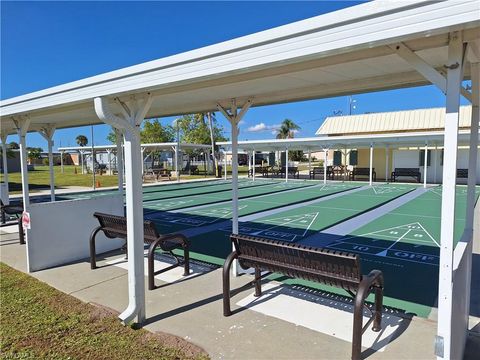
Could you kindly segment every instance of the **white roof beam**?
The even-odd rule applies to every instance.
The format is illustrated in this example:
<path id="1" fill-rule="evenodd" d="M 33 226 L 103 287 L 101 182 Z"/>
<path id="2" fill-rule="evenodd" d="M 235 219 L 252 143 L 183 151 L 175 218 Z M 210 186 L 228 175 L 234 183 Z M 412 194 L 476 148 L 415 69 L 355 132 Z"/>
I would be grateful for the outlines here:
<path id="1" fill-rule="evenodd" d="M 400 57 L 408 63 L 419 73 L 423 76 L 434 85 L 438 87 L 446 95 L 447 83 L 446 78 L 442 73 L 438 71 L 410 49 L 403 43 L 398 43 L 389 47 Z M 471 101 L 471 93 L 463 87 L 461 87 L 461 94 L 467 99 Z"/>

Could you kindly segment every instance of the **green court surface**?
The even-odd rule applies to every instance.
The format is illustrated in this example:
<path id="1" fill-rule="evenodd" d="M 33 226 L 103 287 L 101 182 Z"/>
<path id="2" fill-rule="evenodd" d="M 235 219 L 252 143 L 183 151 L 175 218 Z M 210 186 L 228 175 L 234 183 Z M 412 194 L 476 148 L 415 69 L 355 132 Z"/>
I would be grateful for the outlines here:
<path id="1" fill-rule="evenodd" d="M 205 193 L 210 186 L 223 186 L 228 189 L 229 185 L 231 188 L 231 180 L 209 180 L 207 181 L 199 181 L 183 183 L 166 183 L 154 185 L 143 186 L 143 194 L 146 195 L 152 193 L 178 191 L 196 189 L 204 189 Z M 80 192 L 57 195 L 57 199 L 86 199 L 115 193 L 118 189 L 110 189 L 106 190 L 100 190 Z M 244 183 L 250 183 L 252 180 L 244 179 L 239 179 L 239 187 L 244 186 Z M 257 181 L 253 183 L 261 184 L 263 180 Z M 264 182 L 268 184 L 268 181 Z"/>
<path id="2" fill-rule="evenodd" d="M 283 207 L 288 205 L 295 204 L 316 199 L 333 194 L 356 188 L 359 184 L 345 184 L 340 183 L 332 184 L 300 187 L 296 190 L 291 192 L 285 192 L 265 193 L 260 196 L 241 199 L 239 202 L 239 216 L 243 216 L 264 211 Z M 224 203 L 206 207 L 173 213 L 167 212 L 157 212 L 146 217 L 156 222 L 158 228 L 161 233 L 168 233 L 177 231 L 191 227 L 199 227 L 213 224 L 219 221 L 231 219 L 232 213 L 232 207 L 231 203 Z M 283 183 L 280 188 L 292 189 L 284 183 Z"/>
<path id="3" fill-rule="evenodd" d="M 383 271 L 385 280 L 385 287 L 386 303 L 421 316 L 427 317 L 435 304 L 438 287 L 438 273 L 441 221 L 441 187 L 430 188 L 426 193 L 373 221 L 368 223 L 348 236 L 337 238 L 328 247 L 332 249 L 353 252 L 361 254 L 363 271 L 367 272 L 373 269 L 379 269 Z M 455 226 L 455 244 L 459 241 L 464 230 L 466 206 L 466 186 L 457 186 Z M 480 187 L 477 191 L 477 198 L 480 193 Z"/>
<path id="4" fill-rule="evenodd" d="M 297 242 L 324 229 L 382 205 L 415 189 L 414 185 L 380 185 L 353 193 L 345 194 L 329 200 L 304 206 L 288 211 L 284 211 L 249 222 L 243 222 L 239 224 L 239 233 L 243 234 L 293 242 Z M 206 234 L 202 234 L 191 238 L 192 251 L 208 257 L 210 262 L 223 263 L 223 259 L 231 252 L 231 244 L 229 238 L 231 230 L 231 224 Z M 353 186 L 351 184 L 341 184 L 347 186 Z"/>
<path id="5" fill-rule="evenodd" d="M 150 191 L 146 192 L 144 188 L 143 197 L 144 202 L 166 199 L 181 198 L 195 195 L 219 193 L 226 191 L 231 193 L 232 186 L 231 182 L 223 182 L 216 184 L 208 184 L 204 186 L 198 187 L 179 188 L 175 189 L 168 188 L 164 189 L 167 186 L 158 186 L 155 191 Z M 239 189 L 259 187 L 278 183 L 271 181 L 241 181 L 238 185 Z M 145 203 L 144 205 L 148 207 Z"/>
<path id="6" fill-rule="evenodd" d="M 213 193 L 194 195 L 184 197 L 180 196 L 176 199 L 168 199 L 144 202 L 144 213 L 148 214 L 152 212 L 174 210 L 197 206 L 212 204 L 231 200 L 232 196 L 231 191 L 224 190 Z M 258 196 L 273 193 L 277 193 L 288 190 L 314 186 L 315 184 L 311 182 L 302 181 L 300 182 L 276 182 L 265 185 L 240 188 L 238 193 L 239 199 Z"/>

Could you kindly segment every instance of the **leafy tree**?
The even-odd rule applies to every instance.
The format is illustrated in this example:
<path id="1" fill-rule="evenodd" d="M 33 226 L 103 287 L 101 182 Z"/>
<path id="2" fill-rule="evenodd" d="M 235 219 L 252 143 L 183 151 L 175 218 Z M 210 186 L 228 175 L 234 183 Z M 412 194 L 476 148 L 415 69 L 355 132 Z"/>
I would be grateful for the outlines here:
<path id="1" fill-rule="evenodd" d="M 9 144 L 7 144 L 6 149 L 6 154 L 8 158 L 13 158 L 14 156 L 14 152 L 11 150 L 15 149 L 19 149 L 17 148 L 12 148 L 11 145 L 12 143 L 16 144 L 15 145 L 19 147 L 17 143 L 15 143 L 13 142 Z M 3 158 L 3 147 L 0 147 L 0 154 Z"/>
<path id="2" fill-rule="evenodd" d="M 169 125 L 165 126 L 160 123 L 158 119 L 153 120 L 148 120 L 143 123 L 143 127 L 140 133 L 142 143 L 155 143 L 170 142 L 174 141 L 175 137 L 175 133 L 173 128 Z"/>
<path id="3" fill-rule="evenodd" d="M 20 147 L 18 143 L 12 141 L 12 143 L 11 141 L 8 145 L 9 149 L 19 149 Z"/>
<path id="4" fill-rule="evenodd" d="M 279 139 L 289 139 L 294 138 L 295 131 L 301 129 L 301 127 L 289 119 L 284 119 L 281 124 L 279 129 L 277 131 L 276 138 Z"/>
<path id="5" fill-rule="evenodd" d="M 27 156 L 30 161 L 35 160 L 33 159 L 38 159 L 41 157 L 41 153 L 43 150 L 42 148 L 38 147 L 27 147 Z"/>
<path id="6" fill-rule="evenodd" d="M 113 144 L 116 144 L 116 134 L 113 128 L 111 128 L 111 130 L 107 136 L 107 138 L 106 139 Z"/>
<path id="7" fill-rule="evenodd" d="M 76 138 L 76 143 L 81 147 L 83 147 L 87 145 L 88 143 L 88 138 L 84 135 L 78 135 Z"/>
<path id="8" fill-rule="evenodd" d="M 306 160 L 306 156 L 305 158 L 304 153 L 302 150 L 292 150 L 294 151 L 289 151 L 289 160 L 294 161 L 302 161 Z"/>
<path id="9" fill-rule="evenodd" d="M 212 115 L 212 129 L 207 123 L 206 119 L 207 115 L 206 113 L 198 113 L 183 116 L 179 121 L 179 125 L 181 130 L 182 135 L 181 140 L 186 143 L 207 144 L 211 144 L 211 132 L 212 130 L 214 142 L 223 141 L 229 140 L 223 135 L 223 127 L 219 125 L 216 119 Z"/>

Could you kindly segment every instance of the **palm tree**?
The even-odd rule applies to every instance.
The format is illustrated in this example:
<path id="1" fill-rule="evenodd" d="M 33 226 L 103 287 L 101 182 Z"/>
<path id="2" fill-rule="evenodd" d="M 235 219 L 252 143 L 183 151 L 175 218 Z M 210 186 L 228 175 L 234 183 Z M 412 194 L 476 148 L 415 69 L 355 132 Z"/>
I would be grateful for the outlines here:
<path id="1" fill-rule="evenodd" d="M 276 138 L 279 139 L 289 139 L 294 138 L 295 131 L 301 129 L 301 127 L 295 123 L 290 119 L 289 120 L 288 118 L 283 120 L 280 126 L 277 130 Z M 288 159 L 285 160 L 288 162 Z"/>
<path id="2" fill-rule="evenodd" d="M 83 147 L 87 145 L 88 143 L 88 138 L 86 136 L 82 135 L 78 135 L 76 138 L 76 143 L 81 147 Z"/>
<path id="3" fill-rule="evenodd" d="M 88 143 L 88 138 L 84 135 L 78 135 L 76 138 L 76 143 L 81 147 L 85 147 Z M 84 174 L 84 164 L 83 155 L 83 151 L 81 151 L 81 160 L 82 174 Z"/>
<path id="4" fill-rule="evenodd" d="M 276 138 L 279 139 L 289 139 L 294 138 L 294 134 L 296 130 L 300 130 L 302 128 L 301 127 L 289 119 L 284 119 L 281 124 L 278 130 L 277 131 Z"/>

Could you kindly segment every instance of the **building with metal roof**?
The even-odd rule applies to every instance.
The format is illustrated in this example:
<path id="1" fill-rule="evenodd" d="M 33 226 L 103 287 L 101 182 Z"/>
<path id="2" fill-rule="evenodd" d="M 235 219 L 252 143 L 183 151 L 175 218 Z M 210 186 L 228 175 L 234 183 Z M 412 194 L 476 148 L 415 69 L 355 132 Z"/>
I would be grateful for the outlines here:
<path id="1" fill-rule="evenodd" d="M 445 127 L 445 107 L 440 108 L 435 108 L 408 110 L 403 111 L 385 112 L 338 116 L 327 117 L 315 134 L 319 136 L 342 136 L 351 135 L 374 134 L 400 133 L 429 131 L 442 131 Z M 470 129 L 472 106 L 460 106 L 459 129 Z"/>

